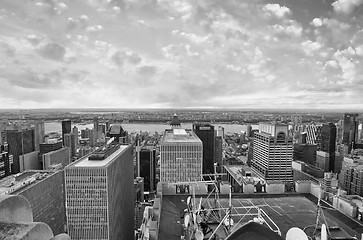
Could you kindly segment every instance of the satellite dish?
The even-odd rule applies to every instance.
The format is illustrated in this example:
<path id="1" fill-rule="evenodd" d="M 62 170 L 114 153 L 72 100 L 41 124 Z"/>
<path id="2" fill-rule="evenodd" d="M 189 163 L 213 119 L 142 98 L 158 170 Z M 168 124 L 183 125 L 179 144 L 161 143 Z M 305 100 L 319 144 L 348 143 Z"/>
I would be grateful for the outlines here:
<path id="1" fill-rule="evenodd" d="M 327 240 L 327 229 L 325 224 L 322 224 L 321 229 L 321 240 Z"/>
<path id="2" fill-rule="evenodd" d="M 187 205 L 190 205 L 191 201 L 191 197 L 189 196 L 187 199 Z"/>
<path id="3" fill-rule="evenodd" d="M 196 240 L 203 240 L 204 239 L 204 235 L 202 231 L 198 229 L 197 231 L 196 229 L 195 235 L 196 236 L 194 236 Z"/>
<path id="4" fill-rule="evenodd" d="M 304 231 L 302 229 L 295 227 L 289 229 L 286 235 L 286 240 L 308 240 L 308 238 Z"/>
<path id="5" fill-rule="evenodd" d="M 188 228 L 190 220 L 190 215 L 188 214 L 186 214 L 184 218 L 184 225 L 187 229 Z"/>

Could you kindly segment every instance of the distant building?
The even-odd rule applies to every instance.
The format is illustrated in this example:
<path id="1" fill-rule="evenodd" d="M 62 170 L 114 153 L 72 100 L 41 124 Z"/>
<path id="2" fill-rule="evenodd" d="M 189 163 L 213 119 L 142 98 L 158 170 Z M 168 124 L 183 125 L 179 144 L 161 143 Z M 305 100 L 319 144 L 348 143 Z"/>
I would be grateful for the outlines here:
<path id="1" fill-rule="evenodd" d="M 41 155 L 42 166 L 43 170 L 48 170 L 56 168 L 62 169 L 70 163 L 70 149 L 69 147 L 66 147 L 50 152 Z"/>
<path id="2" fill-rule="evenodd" d="M 119 124 L 113 124 L 109 129 L 107 136 L 111 138 L 113 138 L 114 137 L 116 142 L 118 142 L 124 144 L 128 143 L 128 132 L 124 130 L 122 126 Z"/>
<path id="3" fill-rule="evenodd" d="M 215 149 L 214 147 L 215 152 L 214 154 L 215 158 L 214 163 L 215 161 L 218 165 L 222 165 L 223 149 L 223 140 L 222 136 L 216 136 L 215 139 Z"/>
<path id="4" fill-rule="evenodd" d="M 246 130 L 246 137 L 248 138 L 252 137 L 252 126 L 251 125 L 247 125 Z"/>
<path id="5" fill-rule="evenodd" d="M 72 132 L 75 136 L 76 147 L 78 147 L 79 143 L 79 132 L 77 127 L 75 125 L 72 130 Z"/>
<path id="6" fill-rule="evenodd" d="M 136 151 L 137 157 L 137 166 L 139 166 L 138 172 L 137 176 L 143 178 L 144 180 L 144 187 L 145 191 L 155 191 L 156 189 L 156 149 L 150 148 L 145 148 L 145 147 Z"/>
<path id="7" fill-rule="evenodd" d="M 63 121 L 62 122 L 62 142 L 64 147 L 65 140 L 64 138 L 64 134 L 72 133 L 71 132 L 71 120 L 65 120 Z"/>
<path id="8" fill-rule="evenodd" d="M 316 157 L 317 147 L 316 145 L 308 144 L 294 144 L 293 156 L 293 160 L 296 161 L 301 161 L 312 165 L 316 165 Z"/>
<path id="9" fill-rule="evenodd" d="M 46 153 L 54 151 L 62 148 L 62 142 L 58 141 L 60 142 L 48 143 L 44 143 L 40 144 L 40 154 L 46 154 Z"/>
<path id="10" fill-rule="evenodd" d="M 328 171 L 331 172 L 337 173 L 338 172 L 335 168 L 335 160 L 336 140 L 337 129 L 336 126 L 332 123 L 322 124 L 321 139 L 321 151 L 327 152 L 329 155 L 329 160 Z"/>
<path id="11" fill-rule="evenodd" d="M 6 144 L 0 144 L 0 179 L 1 179 L 11 174 L 11 167 L 12 163 L 10 161 L 9 157 L 9 153 L 8 144 L 4 143 Z"/>
<path id="12" fill-rule="evenodd" d="M 65 211 L 64 182 L 64 172 L 62 171 L 28 170 L 15 175 L 11 175 L 1 180 L 0 181 L 0 195 L 4 194 L 9 195 L 20 195 L 26 198 L 30 203 L 33 213 L 33 218 L 35 222 L 43 222 L 49 225 L 54 234 L 58 234 L 63 233 L 66 224 Z"/>
<path id="13" fill-rule="evenodd" d="M 203 152 L 203 146 L 201 141 L 192 130 L 178 129 L 166 129 L 160 141 L 160 181 L 163 182 L 173 183 L 191 181 L 201 181 L 202 168 L 203 164 L 202 160 Z"/>
<path id="14" fill-rule="evenodd" d="M 322 136 L 321 135 L 322 129 L 322 125 L 318 125 L 312 124 L 310 125 L 308 125 L 306 129 L 307 135 L 306 143 L 311 144 L 316 144 L 317 146 L 317 150 L 320 150 L 321 148 L 321 140 Z"/>
<path id="15" fill-rule="evenodd" d="M 356 113 L 345 113 L 343 119 L 343 136 L 342 143 L 347 146 L 348 146 L 348 152 L 350 152 L 352 148 L 352 144 L 353 145 L 357 142 L 358 134 L 358 114 Z"/>
<path id="16" fill-rule="evenodd" d="M 72 133 L 67 133 L 69 134 L 64 134 L 64 139 L 63 143 L 65 147 L 69 147 L 70 149 L 71 157 L 76 157 L 77 153 L 77 148 L 76 135 Z"/>
<path id="17" fill-rule="evenodd" d="M 38 121 L 33 124 L 34 126 L 34 149 L 35 151 L 39 151 L 40 150 L 40 146 L 39 145 L 44 142 L 45 132 L 44 122 L 42 121 Z"/>
<path id="18" fill-rule="evenodd" d="M 193 130 L 194 132 L 199 138 L 202 142 L 203 146 L 203 174 L 210 174 L 214 173 L 214 163 L 215 159 L 214 155 L 215 141 L 214 130 L 214 126 L 208 123 L 194 123 L 193 126 Z M 208 177 L 204 179 L 211 179 Z"/>
<path id="19" fill-rule="evenodd" d="M 65 168 L 65 180 L 67 215 L 67 221 L 68 233 L 72 239 L 106 239 L 113 240 L 134 238 L 134 216 L 133 151 L 133 146 L 121 145 L 114 145 L 102 151 L 95 152 L 89 156 L 84 157 L 72 163 Z"/>
<path id="20" fill-rule="evenodd" d="M 251 164 L 252 168 L 261 174 L 266 181 L 275 180 L 286 182 L 293 182 L 292 168 L 293 150 L 292 138 L 289 136 L 288 125 L 280 123 L 274 123 L 272 124 L 259 124 L 259 132 L 254 133 L 253 152 L 253 158 Z"/>
<path id="21" fill-rule="evenodd" d="M 13 174 L 21 172 L 20 171 L 20 167 L 19 156 L 25 154 L 29 153 L 34 151 L 34 130 L 30 129 L 30 130 L 26 129 L 28 130 L 5 130 L 5 137 L 8 144 L 9 150 L 9 155 L 13 155 L 13 159 L 12 172 Z"/>

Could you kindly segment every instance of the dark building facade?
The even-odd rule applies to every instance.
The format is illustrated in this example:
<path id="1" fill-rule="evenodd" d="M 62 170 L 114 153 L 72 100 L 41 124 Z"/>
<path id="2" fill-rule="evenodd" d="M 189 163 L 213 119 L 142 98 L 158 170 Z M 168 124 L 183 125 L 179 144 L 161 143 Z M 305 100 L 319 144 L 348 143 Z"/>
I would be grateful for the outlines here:
<path id="1" fill-rule="evenodd" d="M 62 140 L 63 146 L 65 142 L 64 135 L 65 134 L 71 133 L 71 121 L 69 120 L 66 120 L 62 121 Z"/>
<path id="2" fill-rule="evenodd" d="M 41 143 L 40 146 L 40 154 L 45 154 L 50 152 L 55 151 L 62 148 L 62 142 L 57 142 L 55 143 Z"/>
<path id="3" fill-rule="evenodd" d="M 293 160 L 296 161 L 300 161 L 304 162 L 308 164 L 315 165 L 316 163 L 316 159 L 317 145 L 313 144 L 294 144 Z"/>
<path id="4" fill-rule="evenodd" d="M 323 151 L 329 153 L 329 171 L 334 172 L 335 172 L 335 158 L 336 142 L 336 138 L 337 130 L 336 126 L 332 123 L 322 124 L 322 130 L 321 135 L 322 133 L 321 146 L 321 151 Z"/>
<path id="5" fill-rule="evenodd" d="M 354 144 L 357 142 L 358 134 L 358 114 L 356 113 L 346 113 L 344 114 L 343 123 L 343 131 L 342 138 L 343 136 L 342 143 L 347 146 L 348 146 L 348 152 L 350 152 L 352 148 L 352 144 Z"/>
<path id="6" fill-rule="evenodd" d="M 202 173 L 205 174 L 209 174 L 214 173 L 214 163 L 215 159 L 214 155 L 215 151 L 215 143 L 214 130 L 214 126 L 208 123 L 194 123 L 193 126 L 193 130 L 202 142 L 203 144 L 203 168 Z"/>
<path id="7" fill-rule="evenodd" d="M 22 131 L 14 130 L 5 130 L 5 135 L 6 141 L 8 144 L 9 150 L 9 154 L 14 156 L 13 157 L 13 164 L 11 170 L 12 174 L 15 174 L 20 172 L 20 167 L 19 156 L 25 154 L 29 153 L 34 151 L 34 130 L 30 129 L 31 130 L 20 130 Z"/>
<path id="8" fill-rule="evenodd" d="M 156 150 L 154 149 L 148 149 L 144 148 L 140 150 L 139 154 L 139 158 L 140 172 L 139 176 L 143 178 L 144 178 L 144 190 L 147 191 L 152 191 L 156 190 Z"/>
<path id="9" fill-rule="evenodd" d="M 1 179 L 11 174 L 11 168 L 9 160 L 8 144 L 0 144 L 0 179 Z"/>

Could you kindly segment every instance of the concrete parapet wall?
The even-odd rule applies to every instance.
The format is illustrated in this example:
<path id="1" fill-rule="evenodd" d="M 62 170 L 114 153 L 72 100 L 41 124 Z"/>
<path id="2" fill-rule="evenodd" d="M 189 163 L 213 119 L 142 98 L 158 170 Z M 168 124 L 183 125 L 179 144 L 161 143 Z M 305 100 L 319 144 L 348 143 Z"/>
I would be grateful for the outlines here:
<path id="1" fill-rule="evenodd" d="M 33 222 L 33 215 L 30 204 L 26 198 L 22 196 L 16 195 L 0 195 L 0 239 L 9 240 L 48 240 L 52 239 L 57 240 L 71 240 L 67 234 L 62 234 L 54 238 L 53 233 L 50 227 L 46 224 L 42 222 Z"/>

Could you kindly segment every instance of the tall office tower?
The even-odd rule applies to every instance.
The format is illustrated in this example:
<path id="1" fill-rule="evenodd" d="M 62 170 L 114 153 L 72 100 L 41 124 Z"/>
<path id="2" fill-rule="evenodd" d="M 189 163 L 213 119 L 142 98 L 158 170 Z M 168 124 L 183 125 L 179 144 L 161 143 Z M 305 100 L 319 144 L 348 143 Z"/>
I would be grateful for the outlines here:
<path id="1" fill-rule="evenodd" d="M 94 143 L 96 143 L 98 138 L 99 138 L 99 121 L 98 117 L 94 117 L 93 123 L 94 125 L 93 131 Z"/>
<path id="2" fill-rule="evenodd" d="M 193 130 L 202 142 L 203 144 L 203 174 L 210 174 L 214 173 L 214 159 L 215 161 L 214 152 L 215 143 L 214 130 L 214 126 L 208 123 L 194 123 L 193 126 Z M 210 179 L 208 176 L 206 179 Z"/>
<path id="3" fill-rule="evenodd" d="M 34 122 L 33 126 L 34 130 L 34 147 L 35 151 L 39 151 L 40 149 L 39 143 L 40 144 L 44 142 L 45 131 L 44 124 L 44 122 L 42 121 L 36 121 L 38 122 Z"/>
<path id="4" fill-rule="evenodd" d="M 134 239 L 134 202 L 133 145 L 111 145 L 106 149 L 84 157 L 72 163 L 65 168 L 65 180 L 66 206 L 68 233 L 72 239 L 100 239 L 105 240 Z"/>
<path id="5" fill-rule="evenodd" d="M 0 179 L 1 179 L 11 174 L 11 165 L 9 159 L 9 155 L 8 144 L 6 143 L 4 144 L 0 144 Z"/>
<path id="6" fill-rule="evenodd" d="M 179 182 L 200 181 L 202 176 L 202 170 L 203 164 L 202 160 L 203 152 L 203 145 L 201 141 L 192 130 L 180 129 L 166 129 L 163 136 L 160 141 L 160 151 L 161 155 L 160 160 L 160 182 L 174 183 Z"/>
<path id="7" fill-rule="evenodd" d="M 137 160 L 138 172 L 137 176 L 140 177 L 144 178 L 144 190 L 147 191 L 152 191 L 156 190 L 156 149 L 153 147 L 147 148 L 149 147 L 145 147 L 137 150 L 136 155 L 137 153 Z"/>
<path id="8" fill-rule="evenodd" d="M 293 155 L 293 160 L 296 161 L 301 161 L 315 166 L 316 164 L 316 153 L 317 155 L 316 145 L 304 144 L 294 144 Z"/>
<path id="9" fill-rule="evenodd" d="M 22 153 L 25 154 L 32 152 L 35 150 L 34 135 L 34 130 L 32 129 L 24 129 L 21 131 L 22 143 Z"/>
<path id="10" fill-rule="evenodd" d="M 329 165 L 328 170 L 332 172 L 337 173 L 341 171 L 335 168 L 335 160 L 336 140 L 336 134 L 337 130 L 336 126 L 332 123 L 327 123 L 322 125 L 321 139 L 321 151 L 323 151 L 329 154 Z"/>
<path id="11" fill-rule="evenodd" d="M 263 176 L 265 180 L 276 180 L 286 182 L 292 182 L 293 180 L 292 170 L 293 148 L 292 138 L 289 136 L 288 125 L 280 123 L 274 123 L 270 124 L 259 124 L 259 132 L 254 132 L 253 151 L 253 158 L 251 164 L 251 166 Z"/>
<path id="12" fill-rule="evenodd" d="M 70 149 L 70 153 L 71 157 L 75 157 L 77 154 L 77 153 L 76 136 L 72 133 L 67 133 L 69 134 L 64 134 L 64 145 L 65 147 L 69 147 Z"/>
<path id="13" fill-rule="evenodd" d="M 251 125 L 247 125 L 246 130 L 246 137 L 248 138 L 252 137 L 252 126 Z"/>
<path id="14" fill-rule="evenodd" d="M 317 150 L 320 150 L 321 148 L 321 137 L 322 125 L 318 125 L 312 124 L 310 125 L 308 125 L 306 129 L 307 135 L 307 137 L 306 142 L 309 144 L 316 144 L 317 146 Z"/>
<path id="15" fill-rule="evenodd" d="M 62 141 L 64 147 L 64 134 L 71 133 L 71 120 L 66 120 L 62 121 Z"/>
<path id="16" fill-rule="evenodd" d="M 77 146 L 79 145 L 79 132 L 77 127 L 75 125 L 72 130 L 72 132 L 75 136 L 76 147 Z"/>
<path id="17" fill-rule="evenodd" d="M 14 156 L 13 157 L 13 163 L 11 172 L 12 174 L 19 173 L 20 171 L 20 167 L 19 156 L 25 154 L 29 153 L 34 151 L 34 131 L 32 130 L 5 130 L 5 137 L 9 147 L 9 154 Z"/>
<path id="18" fill-rule="evenodd" d="M 128 132 L 124 130 L 120 124 L 112 124 L 107 134 L 107 136 L 112 137 L 110 138 L 114 137 L 116 142 L 123 143 L 123 144 L 128 143 Z"/>
<path id="19" fill-rule="evenodd" d="M 223 140 L 224 138 L 224 127 L 220 126 L 218 126 L 215 130 L 215 136 L 218 137 L 216 136 L 221 137 L 222 137 Z"/>
<path id="20" fill-rule="evenodd" d="M 222 161 L 223 149 L 223 140 L 221 136 L 216 136 L 215 139 L 215 155 L 214 153 L 215 158 L 215 162 L 219 164 L 217 165 L 222 165 Z"/>
<path id="21" fill-rule="evenodd" d="M 344 114 L 343 123 L 343 136 L 342 143 L 347 146 L 348 146 L 348 152 L 351 152 L 353 145 L 357 142 L 358 132 L 358 114 L 356 113 L 354 114 L 350 113 L 346 113 Z"/>

